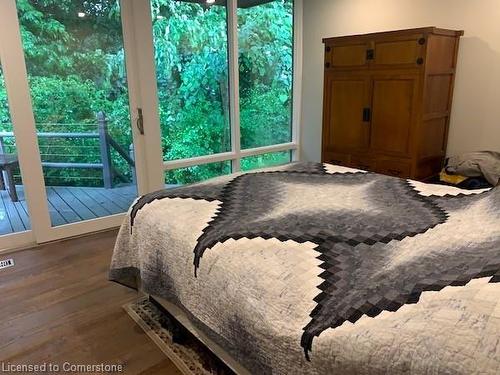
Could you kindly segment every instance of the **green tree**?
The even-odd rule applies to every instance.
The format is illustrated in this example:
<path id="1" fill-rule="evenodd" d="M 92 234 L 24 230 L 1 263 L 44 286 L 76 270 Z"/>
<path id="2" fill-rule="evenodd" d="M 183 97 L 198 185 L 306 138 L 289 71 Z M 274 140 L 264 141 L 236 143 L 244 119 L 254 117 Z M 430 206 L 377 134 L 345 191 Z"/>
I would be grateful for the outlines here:
<path id="1" fill-rule="evenodd" d="M 126 148 L 131 142 L 131 135 L 127 85 L 119 4 L 118 0 L 17 0 L 18 10 L 36 122 L 38 131 L 66 131 L 81 132 L 95 130 L 96 112 L 103 111 L 107 114 L 111 135 Z M 152 0 L 153 31 L 164 158 L 170 160 L 230 151 L 230 138 L 228 88 L 227 15 L 225 7 L 170 0 Z M 290 141 L 293 63 L 292 0 L 277 0 L 269 3 L 246 9 L 238 9 L 240 78 L 240 102 L 242 143 L 243 149 Z M 49 161 L 99 162 L 98 145 L 89 140 L 81 141 L 41 141 L 42 160 Z M 168 182 L 187 183 L 229 172 L 229 163 L 217 163 L 170 172 L 166 176 Z M 47 169 L 47 184 L 97 185 L 102 184 L 98 171 L 79 170 L 75 171 Z M 0 74 L 0 130 L 11 130 L 5 88 Z M 244 160 L 243 166 L 251 168 L 286 160 L 282 152 Z M 113 163 L 121 173 L 131 178 L 129 168 L 118 154 L 112 153 Z"/>

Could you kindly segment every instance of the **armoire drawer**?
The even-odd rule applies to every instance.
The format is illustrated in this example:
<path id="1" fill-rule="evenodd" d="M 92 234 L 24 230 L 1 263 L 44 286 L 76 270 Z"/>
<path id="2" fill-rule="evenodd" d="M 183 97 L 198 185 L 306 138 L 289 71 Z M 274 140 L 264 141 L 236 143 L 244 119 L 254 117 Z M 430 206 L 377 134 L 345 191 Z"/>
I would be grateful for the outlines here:
<path id="1" fill-rule="evenodd" d="M 356 41 L 354 42 L 347 42 L 326 43 L 325 48 L 325 69 L 329 69 L 331 68 L 335 69 L 358 68 L 366 67 L 368 65 L 367 52 L 371 45 L 364 41 Z"/>
<path id="2" fill-rule="evenodd" d="M 376 65 L 392 66 L 397 65 L 407 65 L 422 66 L 424 62 L 423 56 L 424 54 L 424 46 L 426 39 L 422 37 L 413 36 L 409 39 L 394 38 L 396 40 L 379 40 L 374 43 L 374 59 L 373 64 Z"/>
<path id="3" fill-rule="evenodd" d="M 411 166 L 410 162 L 402 160 L 392 159 L 378 159 L 376 165 L 376 171 L 379 173 L 396 177 L 405 178 L 409 178 L 411 170 Z"/>

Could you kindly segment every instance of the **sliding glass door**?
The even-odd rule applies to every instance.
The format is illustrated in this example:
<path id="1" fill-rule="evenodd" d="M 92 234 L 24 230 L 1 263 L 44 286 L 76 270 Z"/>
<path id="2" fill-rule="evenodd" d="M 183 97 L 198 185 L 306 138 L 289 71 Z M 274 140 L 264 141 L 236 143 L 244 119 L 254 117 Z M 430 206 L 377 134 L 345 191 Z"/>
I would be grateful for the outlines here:
<path id="1" fill-rule="evenodd" d="M 88 0 L 80 2 L 58 2 L 42 2 L 34 0 L 16 0 L 36 130 L 44 175 L 49 212 L 52 226 L 57 226 L 104 217 L 125 212 L 137 195 L 132 135 L 131 131 L 127 80 L 120 8 L 118 2 L 111 0 Z"/>
<path id="2" fill-rule="evenodd" d="M 43 242 L 118 226 L 136 195 L 164 188 L 173 187 L 243 170 L 249 170 L 298 160 L 300 105 L 300 0 L 89 0 L 73 1 L 1 0 L 0 5 L 0 54 L 3 71 L 0 75 L 0 160 L 2 167 L 0 218 L 0 250 L 16 246 L 24 241 Z M 14 157 L 12 173 L 7 174 L 6 167 Z"/>
<path id="3" fill-rule="evenodd" d="M 143 167 L 146 163 L 143 156 L 144 141 L 133 142 L 144 134 L 143 121 L 140 106 L 140 93 L 137 83 L 129 88 L 129 75 L 138 76 L 134 58 L 127 55 L 125 44 L 135 44 L 133 25 L 123 25 L 121 4 L 114 0 L 99 0 L 48 2 L 32 0 L 6 0 L 1 3 L 0 23 L 8 28 L 1 41 L 11 47 L 2 49 L 2 54 L 8 56 L 12 72 L 20 67 L 22 77 L 11 76 L 13 96 L 12 106 L 25 112 L 25 121 L 10 121 L 2 90 L 3 75 L 0 75 L 0 147 L 0 166 L 24 151 L 17 149 L 13 130 L 23 130 L 25 139 L 31 138 L 31 144 L 25 143 L 25 150 L 32 168 L 25 167 L 24 185 L 18 170 L 14 168 L 13 183 L 9 183 L 9 200 L 3 191 L 0 212 L 6 218 L 0 220 L 0 235 L 30 229 L 33 221 L 37 243 L 117 226 L 121 223 L 122 217 L 138 194 L 138 185 L 141 192 L 149 191 L 147 178 Z M 28 184 L 31 188 L 32 194 L 24 194 Z M 126 42 L 122 30 L 128 27 Z M 30 222 L 28 204 L 33 208 Z M 16 84 L 15 79 L 21 79 L 25 85 Z M 4 169 L 5 178 L 12 176 Z"/>

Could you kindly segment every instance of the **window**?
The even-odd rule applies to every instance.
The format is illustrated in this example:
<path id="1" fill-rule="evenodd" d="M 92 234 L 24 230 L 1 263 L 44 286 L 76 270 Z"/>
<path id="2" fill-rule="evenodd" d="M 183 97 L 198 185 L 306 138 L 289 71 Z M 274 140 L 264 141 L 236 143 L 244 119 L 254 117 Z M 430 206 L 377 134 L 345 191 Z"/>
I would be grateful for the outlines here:
<path id="1" fill-rule="evenodd" d="M 170 188 L 186 184 L 199 182 L 211 178 L 224 175 L 231 173 L 231 165 L 230 161 L 224 161 L 226 162 L 212 163 L 202 165 L 198 165 L 189 167 L 166 171 L 165 176 L 165 183 L 167 188 Z"/>
<path id="2" fill-rule="evenodd" d="M 219 1 L 216 6 L 172 0 L 152 1 L 153 31 L 157 81 L 163 154 L 166 161 L 196 157 L 231 151 L 229 116 L 228 67 L 227 16 L 225 3 Z"/>
<path id="3" fill-rule="evenodd" d="M 278 0 L 269 2 L 264 2 L 260 5 L 238 9 L 239 72 L 240 121 L 241 127 L 241 149 L 247 149 L 284 143 L 292 141 L 291 125 L 292 121 L 293 46 L 293 0 Z"/>
<path id="4" fill-rule="evenodd" d="M 19 155 L 20 169 L 14 161 L 10 191 L 19 193 L 7 199 L 6 190 L 0 194 L 0 233 L 29 232 L 30 221 L 38 230 L 14 236 L 16 241 L 33 240 L 44 242 L 116 225 L 137 195 L 161 188 L 164 184 L 175 185 L 190 183 L 230 173 L 284 163 L 298 158 L 297 133 L 299 108 L 294 107 L 300 85 L 294 85 L 300 74 L 300 34 L 295 33 L 295 12 L 300 23 L 301 0 L 121 0 L 56 1 L 52 0 L 0 0 L 1 49 L 4 72 L 0 74 L 0 144 L 3 154 Z M 33 188 L 24 190 L 23 184 L 29 179 Z M 30 219 L 28 215 L 26 202 L 30 205 Z M 3 86 L 4 73 L 7 91 Z"/>
<path id="5" fill-rule="evenodd" d="M 157 84 L 164 165 L 167 172 L 167 183 L 182 184 L 227 173 L 226 165 L 231 164 L 233 172 L 243 169 L 247 170 L 290 162 L 291 152 L 297 148 L 292 135 L 294 63 L 294 0 L 218 0 L 213 3 L 187 0 L 152 0 L 151 5 Z"/>
<path id="6" fill-rule="evenodd" d="M 243 158 L 241 162 L 241 169 L 244 171 L 248 171 L 261 168 L 280 165 L 289 163 L 291 160 L 291 153 L 292 152 L 288 151 L 281 152 L 271 153 L 254 156 Z"/>

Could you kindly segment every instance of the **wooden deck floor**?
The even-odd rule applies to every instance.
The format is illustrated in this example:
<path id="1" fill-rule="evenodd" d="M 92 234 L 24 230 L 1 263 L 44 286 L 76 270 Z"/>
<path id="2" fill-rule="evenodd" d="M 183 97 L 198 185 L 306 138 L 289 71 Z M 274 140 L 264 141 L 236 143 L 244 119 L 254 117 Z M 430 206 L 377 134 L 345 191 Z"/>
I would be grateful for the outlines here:
<path id="1" fill-rule="evenodd" d="M 47 192 L 51 221 L 54 226 L 102 217 L 127 211 L 129 207 L 137 195 L 135 186 L 127 186 L 110 189 L 98 188 L 60 187 L 47 187 Z M 7 191 L 0 191 L 0 235 L 28 230 L 31 229 L 27 205 L 24 196 L 24 190 L 22 186 L 18 186 L 17 190 L 19 198 L 19 202 L 12 202 Z"/>

